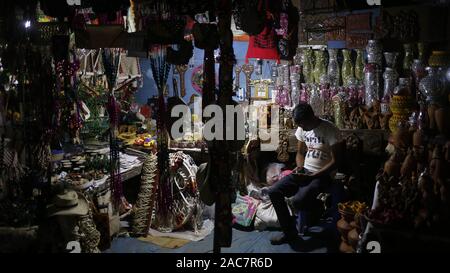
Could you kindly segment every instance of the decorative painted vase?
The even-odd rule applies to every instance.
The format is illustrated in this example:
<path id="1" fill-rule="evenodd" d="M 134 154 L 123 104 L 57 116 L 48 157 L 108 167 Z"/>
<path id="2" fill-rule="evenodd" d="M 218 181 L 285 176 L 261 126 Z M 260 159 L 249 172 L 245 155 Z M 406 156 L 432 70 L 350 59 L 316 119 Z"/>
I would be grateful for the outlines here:
<path id="1" fill-rule="evenodd" d="M 382 64 L 382 57 L 383 59 L 382 51 L 382 47 L 379 41 L 377 40 L 369 40 L 367 46 L 366 45 L 367 59 L 368 63 L 374 63 L 380 66 L 381 68 Z"/>
<path id="2" fill-rule="evenodd" d="M 395 69 L 397 68 L 398 56 L 400 55 L 396 52 L 383 52 L 386 64 L 387 67 Z"/>
<path id="3" fill-rule="evenodd" d="M 327 72 L 330 82 L 331 86 L 339 86 L 340 84 L 341 75 L 340 68 L 339 66 L 337 57 L 338 51 L 337 49 L 329 49 L 328 52 L 329 56 L 328 69 L 328 74 Z"/>
<path id="4" fill-rule="evenodd" d="M 346 101 L 346 94 L 342 92 L 332 97 L 332 99 L 335 125 L 340 129 L 344 129 L 345 125 L 344 124 L 345 111 Z"/>
<path id="5" fill-rule="evenodd" d="M 390 99 L 392 96 L 394 92 L 394 90 L 397 84 L 398 76 L 397 72 L 393 69 L 389 67 L 386 67 L 386 69 L 383 75 L 384 81 L 384 87 L 383 96 L 381 100 L 381 111 L 384 115 L 385 114 L 389 112 Z"/>
<path id="6" fill-rule="evenodd" d="M 317 85 L 314 85 L 312 88 L 311 93 L 310 100 L 309 98 L 309 103 L 314 111 L 315 115 L 318 116 L 323 116 L 324 114 L 324 101 L 320 94 L 320 91 Z"/>
<path id="7" fill-rule="evenodd" d="M 393 95 L 394 90 L 397 85 L 398 78 L 398 74 L 393 68 L 387 67 L 383 75 L 384 81 L 384 89 L 383 96 L 389 96 L 389 97 Z"/>
<path id="8" fill-rule="evenodd" d="M 394 89 L 394 94 L 391 99 L 390 106 L 391 111 L 393 115 L 389 121 L 389 127 L 391 132 L 395 133 L 397 129 L 399 123 L 403 123 L 407 122 L 413 111 L 414 105 L 414 100 L 410 94 L 411 93 L 410 88 L 410 83 L 408 78 L 399 78 L 399 85 Z"/>
<path id="9" fill-rule="evenodd" d="M 423 63 L 421 59 L 414 59 L 412 66 L 413 84 L 413 90 L 412 90 L 415 95 L 417 101 L 421 101 L 424 99 L 419 90 L 419 84 L 420 82 L 426 75 L 425 65 Z"/>
<path id="10" fill-rule="evenodd" d="M 379 92 L 378 94 L 379 86 L 379 82 L 377 70 L 377 65 L 372 63 L 367 63 L 364 70 L 365 75 L 364 82 L 364 87 L 365 91 L 364 98 L 366 106 L 370 107 L 377 101 L 379 101 Z"/>
<path id="11" fill-rule="evenodd" d="M 313 72 L 314 79 L 314 83 L 320 83 L 321 76 L 327 73 L 326 69 L 325 58 L 325 51 L 321 50 L 316 50 L 315 52 L 314 50 L 315 60 L 315 64 Z"/>
<path id="12" fill-rule="evenodd" d="M 412 44 L 407 43 L 409 44 L 404 44 L 404 51 L 405 53 L 403 61 L 403 71 L 407 76 L 411 71 L 411 69 L 413 61 L 413 48 Z"/>
<path id="13" fill-rule="evenodd" d="M 425 66 L 427 62 L 426 57 L 426 47 L 425 43 L 421 42 L 419 42 L 420 43 L 417 43 L 418 54 L 418 58 Z"/>
<path id="14" fill-rule="evenodd" d="M 303 51 L 302 60 L 303 67 L 302 71 L 303 71 L 304 82 L 310 84 L 314 82 L 313 69 L 313 50 L 308 48 Z"/>
<path id="15" fill-rule="evenodd" d="M 362 49 L 356 49 L 357 57 L 356 56 L 355 67 L 355 76 L 359 83 L 362 83 L 364 79 L 364 66 L 365 66 L 363 53 L 364 53 Z"/>
<path id="16" fill-rule="evenodd" d="M 345 50 L 342 50 L 343 58 L 342 69 L 342 73 L 343 85 L 346 87 L 348 87 L 350 83 L 350 79 L 354 77 L 354 68 L 353 64 L 351 60 L 351 51 L 347 49 L 343 49 Z"/>
<path id="17" fill-rule="evenodd" d="M 443 104 L 447 100 L 444 85 L 443 78 L 439 75 L 437 67 L 427 67 L 426 70 L 429 74 L 421 80 L 419 84 L 419 89 L 423 96 L 425 97 L 428 104 Z"/>

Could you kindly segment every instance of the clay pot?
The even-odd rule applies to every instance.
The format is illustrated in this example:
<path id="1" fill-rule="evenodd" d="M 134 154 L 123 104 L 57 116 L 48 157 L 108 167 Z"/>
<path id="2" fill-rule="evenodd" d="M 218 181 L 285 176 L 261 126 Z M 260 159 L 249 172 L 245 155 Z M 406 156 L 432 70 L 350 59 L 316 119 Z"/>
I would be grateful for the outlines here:
<path id="1" fill-rule="evenodd" d="M 414 132 L 413 137 L 413 146 L 417 146 L 418 147 L 423 146 L 424 138 L 424 134 L 423 130 L 419 129 L 418 129 Z"/>
<path id="2" fill-rule="evenodd" d="M 391 176 L 398 177 L 400 174 L 400 170 L 401 166 L 398 160 L 398 156 L 397 153 L 394 153 L 385 164 L 384 167 L 384 171 L 390 178 Z"/>
<path id="3" fill-rule="evenodd" d="M 405 149 L 409 147 L 411 144 L 412 140 L 411 136 L 411 132 L 408 130 L 410 129 L 405 126 L 399 126 L 395 133 L 394 132 L 393 138 L 394 146 L 401 149 Z"/>
<path id="4" fill-rule="evenodd" d="M 414 173 L 417 169 L 417 162 L 413 155 L 411 148 L 408 152 L 408 154 L 403 162 L 402 167 L 401 165 L 400 173 L 402 177 L 406 176 L 410 177 L 413 171 Z"/>
<path id="5" fill-rule="evenodd" d="M 430 104 L 428 107 L 427 111 L 428 111 L 429 123 L 429 127 L 432 131 L 433 130 L 436 128 L 435 114 L 435 110 L 436 111 L 438 107 L 434 104 Z"/>
<path id="6" fill-rule="evenodd" d="M 357 246 L 359 241 L 359 233 L 356 228 L 355 228 L 350 231 L 349 230 L 348 237 L 347 235 L 349 245 L 351 245 L 355 250 Z"/>
<path id="7" fill-rule="evenodd" d="M 339 248 L 340 252 L 345 253 L 355 253 L 355 249 L 350 245 L 343 241 L 342 241 Z"/>
<path id="8" fill-rule="evenodd" d="M 349 231 L 353 229 L 352 228 L 348 222 L 343 218 L 341 218 L 337 223 L 337 228 L 338 230 L 341 234 L 344 239 L 346 239 Z"/>
<path id="9" fill-rule="evenodd" d="M 449 108 L 448 107 L 445 107 L 437 109 L 434 113 L 435 121 L 435 122 L 440 133 L 445 135 L 448 136 L 449 134 L 450 114 Z"/>
<path id="10" fill-rule="evenodd" d="M 430 173 L 435 183 L 442 180 L 443 179 L 445 179 L 444 160 L 443 161 L 442 151 L 441 147 L 438 145 L 436 145 L 432 155 L 432 158 L 430 162 Z M 435 191 L 436 193 L 436 188 Z"/>

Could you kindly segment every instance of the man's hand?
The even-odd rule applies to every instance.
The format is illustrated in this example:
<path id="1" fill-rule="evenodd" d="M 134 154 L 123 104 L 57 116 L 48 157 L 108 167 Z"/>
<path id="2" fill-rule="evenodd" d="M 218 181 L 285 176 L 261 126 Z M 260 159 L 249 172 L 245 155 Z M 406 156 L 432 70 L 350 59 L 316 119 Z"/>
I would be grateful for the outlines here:
<path id="1" fill-rule="evenodd" d="M 295 167 L 292 171 L 292 174 L 297 174 L 295 175 L 300 174 L 301 174 L 301 173 L 303 169 L 303 167 L 297 167 L 299 166 Z"/>

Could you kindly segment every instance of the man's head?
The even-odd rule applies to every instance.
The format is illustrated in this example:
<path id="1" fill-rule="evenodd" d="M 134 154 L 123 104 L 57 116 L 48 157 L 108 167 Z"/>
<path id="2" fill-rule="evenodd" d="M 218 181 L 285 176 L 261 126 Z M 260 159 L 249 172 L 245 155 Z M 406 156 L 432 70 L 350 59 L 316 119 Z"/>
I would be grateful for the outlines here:
<path id="1" fill-rule="evenodd" d="M 312 108 L 308 103 L 304 102 L 301 102 L 294 108 L 293 113 L 293 119 L 295 124 L 303 129 L 303 130 L 308 131 L 313 130 L 317 123 L 317 119 L 314 113 Z"/>

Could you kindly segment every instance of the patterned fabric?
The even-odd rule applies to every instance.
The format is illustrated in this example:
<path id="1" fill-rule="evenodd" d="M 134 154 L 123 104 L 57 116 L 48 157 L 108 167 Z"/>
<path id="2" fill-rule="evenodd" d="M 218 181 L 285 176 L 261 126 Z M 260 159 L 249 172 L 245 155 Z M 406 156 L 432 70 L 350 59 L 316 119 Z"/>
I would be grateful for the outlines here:
<path id="1" fill-rule="evenodd" d="M 262 32 L 254 37 L 254 46 L 260 48 L 268 49 L 275 48 L 276 46 L 275 34 L 275 30 L 270 26 L 266 26 Z"/>

